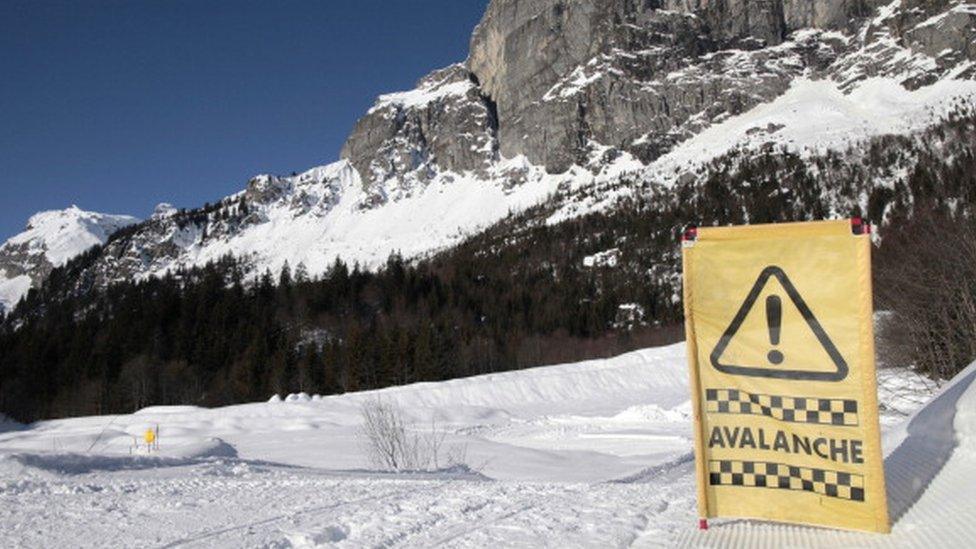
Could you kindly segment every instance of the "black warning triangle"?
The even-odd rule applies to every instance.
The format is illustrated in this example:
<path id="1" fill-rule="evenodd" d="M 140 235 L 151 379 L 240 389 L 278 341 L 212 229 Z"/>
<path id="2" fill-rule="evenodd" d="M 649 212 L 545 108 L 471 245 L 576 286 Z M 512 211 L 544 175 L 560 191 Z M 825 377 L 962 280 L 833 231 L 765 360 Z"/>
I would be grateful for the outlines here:
<path id="1" fill-rule="evenodd" d="M 732 375 L 797 380 L 828 381 L 836 382 L 845 379 L 849 369 L 848 365 L 808 306 L 782 269 L 776 266 L 768 266 L 761 273 L 735 316 L 710 355 L 711 365 L 719 371 Z M 778 369 L 721 363 L 722 355 L 748 315 L 762 291 L 771 277 L 776 277 L 836 367 L 836 371 L 813 371 Z"/>

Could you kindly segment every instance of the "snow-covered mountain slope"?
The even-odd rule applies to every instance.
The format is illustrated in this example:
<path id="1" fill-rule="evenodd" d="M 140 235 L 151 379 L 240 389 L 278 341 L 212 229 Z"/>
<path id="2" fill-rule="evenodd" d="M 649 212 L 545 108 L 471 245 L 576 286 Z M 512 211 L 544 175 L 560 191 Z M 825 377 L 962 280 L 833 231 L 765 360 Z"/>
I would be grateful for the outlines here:
<path id="1" fill-rule="evenodd" d="M 151 217 L 132 233 L 109 244 L 93 268 L 100 283 L 163 274 L 183 266 L 204 265 L 229 253 L 253 266 L 255 274 L 269 268 L 276 273 L 286 262 L 294 268 L 301 263 L 312 274 L 324 272 L 338 258 L 370 268 L 382 265 L 394 251 L 410 258 L 454 244 L 472 232 L 483 228 L 515 210 L 531 206 L 545 199 L 574 174 L 549 176 L 517 159 L 494 167 L 481 178 L 472 174 L 438 174 L 421 189 L 389 188 L 387 193 L 397 197 L 374 208 L 375 190 L 365 189 L 357 172 L 345 159 L 292 176 L 258 176 L 250 181 L 245 191 L 226 199 L 211 210 Z M 517 175 L 525 179 L 520 185 L 508 186 L 503 182 Z"/>
<path id="2" fill-rule="evenodd" d="M 677 182 L 701 177 L 703 165 L 734 150 L 756 153 L 766 150 L 790 151 L 807 157 L 865 146 L 871 138 L 879 136 L 919 134 L 955 110 L 976 108 L 976 80 L 941 80 L 929 86 L 913 90 L 906 89 L 892 79 L 870 78 L 852 84 L 845 90 L 834 80 L 795 79 L 784 94 L 769 102 L 714 124 L 629 176 L 636 181 L 651 185 L 672 186 Z M 640 186 L 610 185 L 598 192 L 591 192 L 592 185 L 584 184 L 559 199 L 559 206 L 547 222 L 554 223 L 611 207 L 621 198 L 636 196 Z"/>
<path id="3" fill-rule="evenodd" d="M 105 243 L 110 235 L 119 229 L 139 221 L 135 218 L 123 215 L 113 215 L 84 211 L 75 206 L 66 209 L 41 212 L 31 217 L 24 231 L 8 239 L 0 248 L 0 311 L 11 308 L 31 287 L 40 283 L 52 269 L 62 265 L 70 259 L 94 246 Z"/>
<path id="4" fill-rule="evenodd" d="M 838 150 L 883 133 L 914 135 L 960 104 L 976 105 L 976 2 L 957 0 L 812 0 L 730 0 L 718 2 L 599 0 L 493 0 L 472 36 L 469 59 L 422 77 L 415 89 L 381 96 L 353 129 L 337 162 L 288 177 L 264 175 L 253 178 L 243 191 L 210 206 L 169 215 L 157 215 L 109 245 L 82 278 L 98 286 L 198 266 L 230 254 L 247 261 L 253 274 L 301 263 L 314 276 L 339 259 L 373 268 L 397 250 L 410 259 L 454 245 L 510 214 L 561 196 L 554 222 L 592 211 L 633 193 L 622 181 L 664 186 L 678 178 L 698 178 L 701 164 L 734 149 Z"/>
<path id="5" fill-rule="evenodd" d="M 976 367 L 970 367 L 922 408 L 932 393 L 931 384 L 906 369 L 884 369 L 879 375 L 888 486 L 895 520 L 892 536 L 872 536 L 819 529 L 781 527 L 744 521 L 714 521 L 706 534 L 696 532 L 691 432 L 684 345 L 638 351 L 610 359 L 321 398 L 293 394 L 289 399 L 219 408 L 154 407 L 131 414 L 47 421 L 27 426 L 5 424 L 0 441 L 0 537 L 26 545 L 100 545 L 110 541 L 124 545 L 255 546 L 486 546 L 677 546 L 682 545 L 911 546 L 923 543 L 957 546 L 976 539 L 976 529 L 967 519 L 976 470 L 974 400 Z M 361 404 L 377 397 L 401 406 L 412 433 L 428 432 L 432 421 L 446 434 L 445 446 L 464 449 L 464 461 L 475 469 L 396 475 L 371 472 L 358 435 Z M 160 451 L 151 457 L 129 450 L 144 430 L 159 425 Z"/>

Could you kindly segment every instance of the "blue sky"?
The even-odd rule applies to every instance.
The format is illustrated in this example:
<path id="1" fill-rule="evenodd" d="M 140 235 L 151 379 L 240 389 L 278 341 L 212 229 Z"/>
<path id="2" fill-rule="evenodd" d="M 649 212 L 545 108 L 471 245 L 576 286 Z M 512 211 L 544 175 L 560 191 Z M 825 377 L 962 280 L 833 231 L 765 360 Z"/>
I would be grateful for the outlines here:
<path id="1" fill-rule="evenodd" d="M 259 173 L 290 173 L 335 160 L 347 133 L 380 93 L 408 89 L 426 72 L 466 58 L 469 37 L 488 0 L 279 0 L 85 1 L 3 0 L 0 4 L 0 224 L 0 241 L 20 231 L 33 212 L 76 204 L 83 209 L 147 217 L 159 201 L 191 208 L 242 189 L 249 177 Z"/>

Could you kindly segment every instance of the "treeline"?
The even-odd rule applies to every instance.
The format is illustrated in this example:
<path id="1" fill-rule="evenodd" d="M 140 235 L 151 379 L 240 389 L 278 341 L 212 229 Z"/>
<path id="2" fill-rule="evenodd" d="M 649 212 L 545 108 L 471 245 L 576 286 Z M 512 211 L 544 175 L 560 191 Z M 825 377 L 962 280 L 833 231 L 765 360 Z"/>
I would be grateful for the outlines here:
<path id="1" fill-rule="evenodd" d="M 615 354 L 640 347 L 674 341 L 680 337 L 679 316 L 671 288 L 636 284 L 620 269 L 583 266 L 583 248 L 602 246 L 620 232 L 637 233 L 645 223 L 636 213 L 628 216 L 592 216 L 553 228 L 543 226 L 527 229 L 521 235 L 483 236 L 481 244 L 469 243 L 433 260 L 410 265 L 394 255 L 381 270 L 370 272 L 338 262 L 320 277 L 310 277 L 301 265 L 247 281 L 242 266 L 230 257 L 213 264 L 139 282 L 115 284 L 103 292 L 73 293 L 74 277 L 58 273 L 39 291 L 33 291 L 0 329 L 0 409 L 19 420 L 131 411 L 150 404 L 197 404 L 210 406 L 266 399 L 272 394 L 300 391 L 329 394 L 422 381 L 432 381 Z M 637 303 L 655 322 L 619 316 L 622 303 Z M 651 265 L 634 256 L 632 269 L 647 271 Z M 89 258 L 81 257 L 64 269 L 72 273 Z"/>
<path id="2" fill-rule="evenodd" d="M 689 221 L 705 225 L 775 222 L 861 215 L 883 224 L 881 244 L 874 257 L 879 307 L 892 311 L 896 330 L 886 330 L 899 364 L 915 364 L 936 376 L 947 377 L 974 358 L 976 331 L 976 286 L 976 274 L 955 266 L 960 260 L 976 266 L 976 225 L 972 224 L 976 182 L 976 116 L 963 108 L 920 136 L 880 137 L 845 151 L 803 155 L 782 150 L 732 151 L 667 187 L 652 182 L 626 181 L 565 196 L 507 219 L 450 250 L 414 264 L 395 256 L 373 273 L 337 262 L 326 273 L 311 277 L 301 264 L 249 280 L 246 267 L 232 258 L 140 282 L 117 283 L 104 290 L 93 290 L 88 268 L 101 252 L 98 247 L 56 270 L 0 324 L 0 411 L 21 420 L 130 411 L 151 404 L 217 405 L 267 399 L 272 393 L 303 392 L 329 394 L 607 356 L 681 338 L 680 250 L 675 237 Z M 547 222 L 557 207 L 583 203 L 628 189 L 612 208 L 555 224 Z M 206 216 L 186 212 L 187 223 L 206 223 Z M 960 227 L 966 238 L 938 227 Z M 614 261 L 592 261 L 597 253 Z M 958 283 L 930 284 L 933 279 Z M 941 234 L 941 246 L 930 245 Z"/>

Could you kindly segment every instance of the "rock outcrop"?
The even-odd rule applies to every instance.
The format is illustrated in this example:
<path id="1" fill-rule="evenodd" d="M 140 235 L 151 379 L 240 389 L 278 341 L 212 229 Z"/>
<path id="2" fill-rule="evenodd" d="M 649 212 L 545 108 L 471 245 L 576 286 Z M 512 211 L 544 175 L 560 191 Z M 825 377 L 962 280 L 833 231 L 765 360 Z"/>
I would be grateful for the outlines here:
<path id="1" fill-rule="evenodd" d="M 777 62 L 788 55 L 772 52 L 753 65 L 760 69 L 754 74 L 736 70 L 731 78 L 726 78 L 727 63 L 707 55 L 734 47 L 755 50 L 782 42 L 787 32 L 782 2 L 769 0 L 667 0 L 663 1 L 603 0 L 592 2 L 544 0 L 495 0 L 473 34 L 467 66 L 481 84 L 483 92 L 497 104 L 500 151 L 506 158 L 520 154 L 556 173 L 585 162 L 593 144 L 622 149 L 648 161 L 685 135 L 682 125 L 695 117 L 734 113 L 781 93 L 796 71 Z M 682 78 L 696 71 L 700 78 Z"/>
<path id="2" fill-rule="evenodd" d="M 957 56 L 953 61 L 972 58 L 972 4 L 958 4 L 945 0 L 912 0 L 900 9 L 886 0 L 600 0 L 593 2 L 556 0 L 494 0 L 474 32 L 467 64 L 487 96 L 497 103 L 499 150 L 505 158 L 521 154 L 555 172 L 583 162 L 595 144 L 624 150 L 647 162 L 695 131 L 696 127 L 727 114 L 734 114 L 780 94 L 798 73 L 812 69 L 822 72 L 844 54 L 860 47 L 882 49 L 885 31 L 896 36 L 894 47 L 932 57 Z M 848 37 L 840 42 L 833 36 L 817 37 L 817 44 L 797 43 L 793 34 L 802 29 L 842 32 Z M 886 10 L 873 33 L 866 33 L 863 44 L 854 44 L 855 32 L 877 16 L 883 4 Z M 734 52 L 753 52 L 752 59 L 737 58 Z M 942 17 L 941 22 L 923 21 L 934 16 Z M 884 62 L 899 57 L 893 50 Z M 727 61 L 743 62 L 738 68 Z"/>
<path id="3" fill-rule="evenodd" d="M 398 189 L 408 189 L 419 183 L 427 182 L 440 171 L 464 172 L 471 171 L 483 173 L 496 158 L 497 144 L 495 131 L 497 123 L 493 103 L 482 95 L 474 75 L 459 64 L 432 73 L 419 81 L 415 90 L 382 96 L 368 113 L 357 122 L 341 153 L 374 188 L 386 181 L 396 178 Z M 385 196 L 376 196 L 379 201 L 385 201 Z"/>
<path id="4" fill-rule="evenodd" d="M 105 243 L 109 236 L 117 230 L 138 222 L 134 217 L 119 215 L 112 215 L 85 211 L 73 206 L 63 210 L 41 212 L 32 216 L 23 232 L 7 240 L 0 248 L 0 311 L 10 310 L 27 291 L 43 282 L 54 268 L 62 265 L 70 259 L 94 246 Z"/>
<path id="5" fill-rule="evenodd" d="M 373 268 L 396 250 L 413 257 L 455 243 L 517 209 L 535 205 L 569 189 L 583 189 L 591 197 L 621 182 L 621 174 L 639 171 L 708 127 L 779 97 L 798 81 L 830 80 L 829 89 L 849 92 L 871 77 L 914 90 L 946 79 L 976 78 L 976 0 L 492 0 L 472 35 L 467 60 L 424 76 L 413 90 L 381 96 L 355 126 L 343 148 L 339 162 L 288 177 L 266 175 L 253 178 L 242 191 L 211 206 L 182 212 L 167 208 L 104 247 L 79 284 L 82 289 L 132 277 L 158 275 L 232 255 L 251 264 L 255 272 L 305 260 L 310 271 L 322 271 L 338 256 Z M 8 245 L 0 255 L 0 274 L 22 286 L 29 270 L 34 284 L 52 268 L 29 250 Z M 776 132 L 774 123 L 753 130 Z M 690 171 L 673 176 L 695 179 Z"/>

